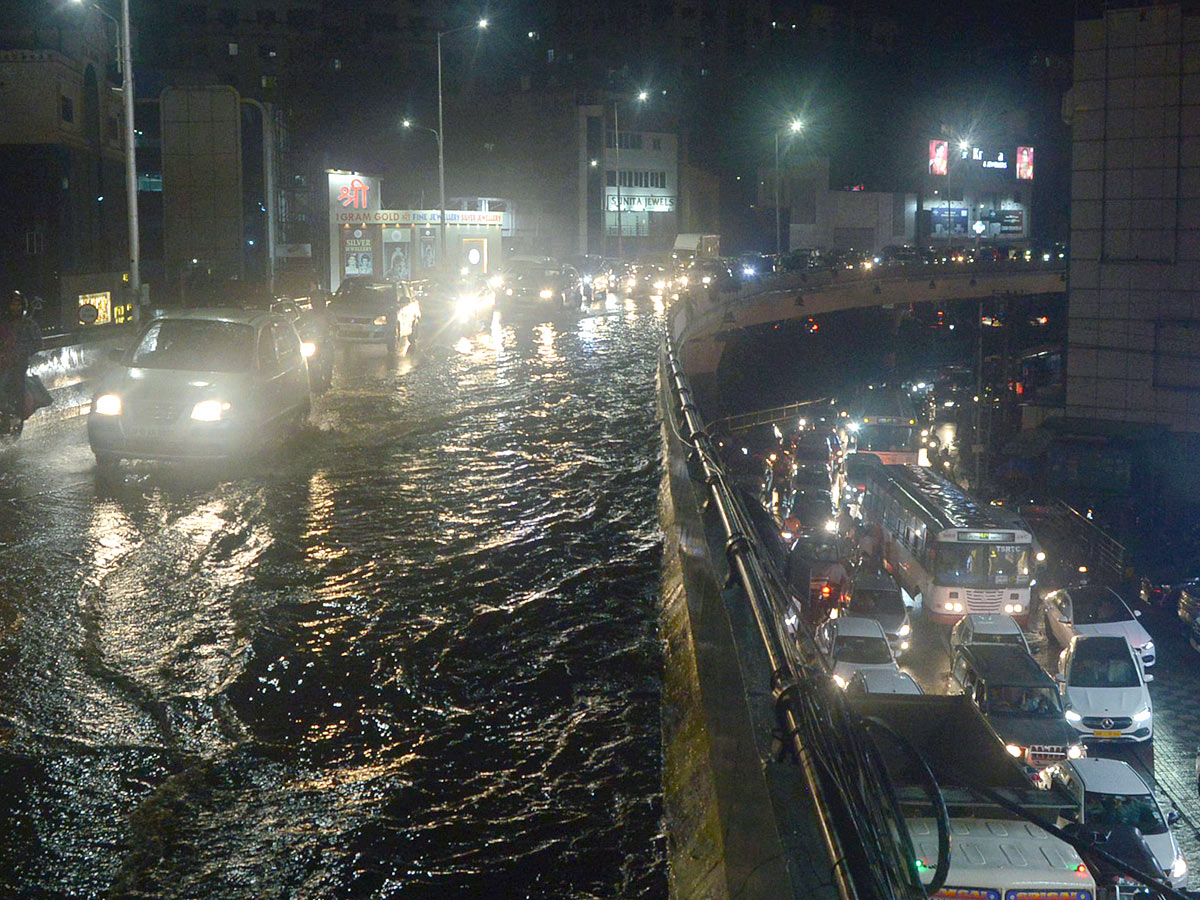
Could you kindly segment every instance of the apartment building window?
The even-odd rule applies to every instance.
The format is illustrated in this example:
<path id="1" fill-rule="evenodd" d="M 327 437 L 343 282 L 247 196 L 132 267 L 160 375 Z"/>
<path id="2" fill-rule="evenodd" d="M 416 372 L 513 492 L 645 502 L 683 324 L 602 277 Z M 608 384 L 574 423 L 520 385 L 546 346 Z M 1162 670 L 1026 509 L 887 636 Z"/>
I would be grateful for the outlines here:
<path id="1" fill-rule="evenodd" d="M 639 150 L 643 148 L 643 134 L 636 132 L 626 132 L 622 131 L 619 136 L 620 144 L 620 149 Z M 605 136 L 606 147 L 611 149 L 616 146 L 615 140 L 616 136 L 614 131 L 608 131 Z"/>
<path id="2" fill-rule="evenodd" d="M 74 119 L 74 105 L 72 99 L 66 96 L 60 96 L 60 116 L 63 122 L 72 123 Z"/>
<path id="3" fill-rule="evenodd" d="M 239 44 L 236 42 L 228 42 L 228 55 L 233 57 L 238 55 L 239 48 Z"/>
<path id="4" fill-rule="evenodd" d="M 33 230 L 25 232 L 25 254 L 31 256 L 43 254 L 45 250 L 45 239 L 43 233 L 39 230 Z"/>

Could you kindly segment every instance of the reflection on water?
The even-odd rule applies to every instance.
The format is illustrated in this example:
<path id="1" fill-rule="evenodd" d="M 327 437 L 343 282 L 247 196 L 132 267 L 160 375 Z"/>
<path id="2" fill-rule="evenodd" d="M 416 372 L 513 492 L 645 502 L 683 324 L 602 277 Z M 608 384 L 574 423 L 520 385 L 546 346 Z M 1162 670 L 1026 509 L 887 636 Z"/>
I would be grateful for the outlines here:
<path id="1" fill-rule="evenodd" d="M 653 375 L 661 322 L 647 310 L 621 304 L 540 322 L 511 315 L 476 333 L 423 341 L 395 361 L 369 347 L 339 355 L 333 390 L 317 402 L 311 427 L 265 459 L 202 472 L 183 466 L 126 465 L 117 479 L 97 481 L 81 432 L 0 484 L 0 775 L 0 817 L 8 826 L 0 850 L 0 897 L 304 898 L 411 897 L 665 897 L 659 798 L 659 663 L 656 627 L 659 545 L 655 506 L 659 470 Z"/>

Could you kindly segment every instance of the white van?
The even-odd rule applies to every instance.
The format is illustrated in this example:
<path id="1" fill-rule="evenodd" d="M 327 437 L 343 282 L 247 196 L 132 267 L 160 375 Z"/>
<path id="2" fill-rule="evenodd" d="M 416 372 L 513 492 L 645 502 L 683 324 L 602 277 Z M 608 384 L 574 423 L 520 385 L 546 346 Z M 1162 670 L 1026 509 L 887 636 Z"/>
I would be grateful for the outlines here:
<path id="1" fill-rule="evenodd" d="M 1075 850 L 1069 845 L 1027 821 L 1002 819 L 951 817 L 951 865 L 945 885 L 932 897 L 947 900 L 1040 900 L 1051 897 L 1057 900 L 1096 900 L 1095 880 Z M 937 864 L 937 827 L 934 819 L 915 818 L 906 820 L 916 854 L 920 877 L 926 885 L 931 881 Z"/>

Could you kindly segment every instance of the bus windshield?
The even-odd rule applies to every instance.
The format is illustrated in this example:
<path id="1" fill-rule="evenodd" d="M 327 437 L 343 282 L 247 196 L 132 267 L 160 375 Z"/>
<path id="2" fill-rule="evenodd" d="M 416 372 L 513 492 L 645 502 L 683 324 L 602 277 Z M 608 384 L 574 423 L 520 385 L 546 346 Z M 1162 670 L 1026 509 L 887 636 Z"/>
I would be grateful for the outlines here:
<path id="1" fill-rule="evenodd" d="M 909 426 L 893 425 L 860 425 L 855 437 L 855 447 L 858 452 L 916 452 L 918 448 L 915 439 L 915 429 Z"/>
<path id="2" fill-rule="evenodd" d="M 939 541 L 936 548 L 936 568 L 935 579 L 938 584 L 969 587 L 1028 587 L 1030 583 L 1030 546 L 1026 544 L 998 544 L 982 543 L 974 544 Z"/>

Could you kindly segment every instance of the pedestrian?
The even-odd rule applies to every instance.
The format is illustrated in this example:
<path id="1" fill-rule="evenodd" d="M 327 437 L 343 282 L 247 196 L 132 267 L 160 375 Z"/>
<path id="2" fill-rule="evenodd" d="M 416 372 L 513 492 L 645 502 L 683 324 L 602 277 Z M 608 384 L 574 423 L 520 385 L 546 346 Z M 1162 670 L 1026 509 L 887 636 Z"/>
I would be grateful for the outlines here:
<path id="1" fill-rule="evenodd" d="M 9 432 L 14 431 L 25 418 L 25 382 L 30 356 L 42 348 L 43 339 L 35 320 L 29 315 L 25 298 L 19 291 L 13 291 L 0 319 L 0 421 L 0 427 Z"/>

